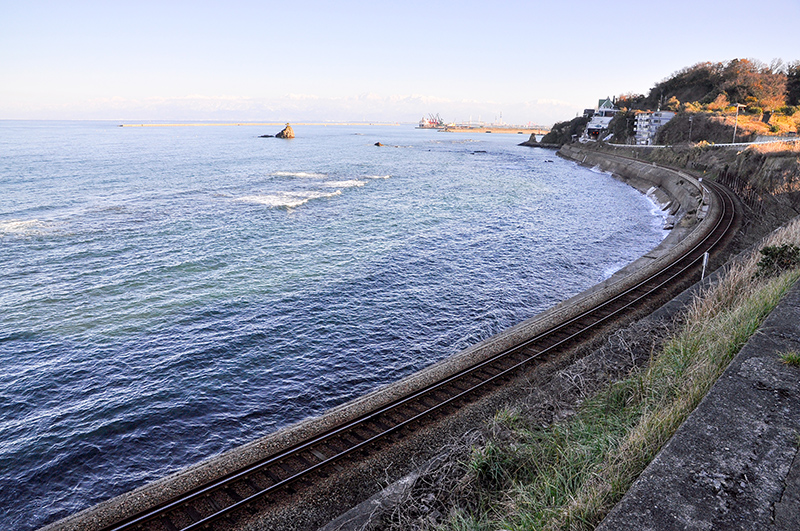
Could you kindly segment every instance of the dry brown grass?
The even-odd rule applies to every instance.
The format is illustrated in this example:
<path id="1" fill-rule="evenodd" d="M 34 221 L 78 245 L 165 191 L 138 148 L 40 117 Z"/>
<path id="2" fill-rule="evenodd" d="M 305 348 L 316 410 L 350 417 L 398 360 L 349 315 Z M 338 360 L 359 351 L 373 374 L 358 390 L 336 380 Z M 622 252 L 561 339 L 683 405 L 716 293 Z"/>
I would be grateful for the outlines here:
<path id="1" fill-rule="evenodd" d="M 774 142 L 758 144 L 754 144 L 748 147 L 748 150 L 771 156 L 784 156 L 792 154 L 800 154 L 800 139 L 794 141 Z"/>
<path id="2" fill-rule="evenodd" d="M 665 347 L 664 352 L 644 373 L 642 387 L 650 388 L 650 398 L 657 399 L 647 406 L 640 420 L 579 491 L 557 520 L 552 522 L 547 529 L 588 529 L 586 522 L 599 522 L 621 495 L 616 489 L 630 484 L 697 405 L 725 368 L 732 357 L 757 329 L 761 322 L 800 275 L 796 271 L 778 278 L 755 282 L 760 255 L 754 252 L 745 259 L 732 265 L 720 281 L 704 290 L 694 299 L 687 312 L 685 329 Z M 772 233 L 764 242 L 764 247 L 785 244 L 800 244 L 800 219 L 795 219 L 786 226 Z"/>
<path id="3" fill-rule="evenodd" d="M 769 123 L 764 123 L 760 115 L 750 115 L 741 113 L 737 116 L 732 113 L 725 113 L 725 114 L 714 116 L 712 120 L 731 128 L 736 126 L 737 132 L 737 138 L 746 136 L 751 134 L 760 135 L 772 135 L 781 136 L 796 132 L 800 123 L 800 113 L 796 113 L 792 116 L 777 115 L 773 115 Z"/>

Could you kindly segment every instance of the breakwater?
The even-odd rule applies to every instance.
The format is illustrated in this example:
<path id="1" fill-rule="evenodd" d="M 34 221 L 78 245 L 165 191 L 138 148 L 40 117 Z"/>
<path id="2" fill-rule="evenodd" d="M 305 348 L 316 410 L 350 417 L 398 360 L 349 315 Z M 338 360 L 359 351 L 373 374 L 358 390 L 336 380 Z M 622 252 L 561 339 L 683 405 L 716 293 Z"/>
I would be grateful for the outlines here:
<path id="1" fill-rule="evenodd" d="M 465 133 L 487 133 L 510 134 L 546 134 L 550 130 L 545 128 L 514 127 L 512 126 L 446 126 L 440 130 L 444 132 Z"/>

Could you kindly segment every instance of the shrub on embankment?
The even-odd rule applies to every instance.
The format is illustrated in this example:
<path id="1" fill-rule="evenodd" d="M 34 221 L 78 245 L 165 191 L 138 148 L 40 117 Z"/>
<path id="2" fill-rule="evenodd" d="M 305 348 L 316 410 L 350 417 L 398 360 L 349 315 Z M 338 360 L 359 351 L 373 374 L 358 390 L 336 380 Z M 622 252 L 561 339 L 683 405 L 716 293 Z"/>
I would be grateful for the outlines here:
<path id="1" fill-rule="evenodd" d="M 684 143 L 701 141 L 708 143 L 721 144 L 734 142 L 734 134 L 736 142 L 750 142 L 755 140 L 758 134 L 765 134 L 769 132 L 768 126 L 759 120 L 746 120 L 744 116 L 740 119 L 729 112 L 730 116 L 707 113 L 679 113 L 659 130 L 655 142 L 659 145 L 674 145 Z M 756 127 L 756 123 L 763 126 L 763 132 Z"/>
<path id="2" fill-rule="evenodd" d="M 760 136 L 786 136 L 795 134 L 800 126 L 800 116 L 795 107 L 786 107 L 774 112 L 763 112 L 756 108 L 752 113 L 744 112 L 737 115 L 734 108 L 715 112 L 680 112 L 657 132 L 656 145 L 673 145 L 681 143 L 705 141 L 711 143 L 753 142 Z"/>

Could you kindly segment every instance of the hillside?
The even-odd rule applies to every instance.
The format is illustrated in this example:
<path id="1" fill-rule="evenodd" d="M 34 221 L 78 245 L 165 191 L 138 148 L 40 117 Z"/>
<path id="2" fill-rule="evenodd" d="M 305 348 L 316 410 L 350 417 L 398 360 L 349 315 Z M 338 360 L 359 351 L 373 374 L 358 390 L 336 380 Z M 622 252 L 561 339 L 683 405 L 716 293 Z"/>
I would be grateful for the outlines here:
<path id="1" fill-rule="evenodd" d="M 662 109 L 676 112 L 677 116 L 660 131 L 655 143 L 670 145 L 679 143 L 704 141 L 712 143 L 745 142 L 754 140 L 759 136 L 785 136 L 796 135 L 800 126 L 800 60 L 787 64 L 777 59 L 769 65 L 751 59 L 735 59 L 718 63 L 704 62 L 683 69 L 654 85 L 647 96 L 629 93 L 618 96 L 615 100 L 620 112 L 609 125 L 609 132 L 614 134 L 613 143 L 629 143 L 634 134 L 634 118 L 637 111 Z"/>
<path id="2" fill-rule="evenodd" d="M 640 110 L 661 108 L 678 111 L 681 104 L 691 103 L 695 109 L 741 104 L 767 111 L 771 111 L 788 105 L 793 106 L 800 104 L 800 61 L 794 61 L 787 64 L 780 60 L 775 60 L 769 65 L 750 59 L 734 59 L 726 62 L 702 62 L 675 72 L 667 78 L 655 84 L 647 96 L 631 94 L 622 95 L 617 100 L 619 106 Z"/>
<path id="3" fill-rule="evenodd" d="M 734 110 L 714 112 L 680 112 L 660 130 L 656 140 L 656 144 L 665 145 L 702 141 L 713 143 L 751 142 L 761 137 L 773 136 L 778 137 L 788 137 L 796 134 L 800 125 L 800 107 L 787 107 L 785 111 L 759 114 L 742 113 L 737 116 Z"/>

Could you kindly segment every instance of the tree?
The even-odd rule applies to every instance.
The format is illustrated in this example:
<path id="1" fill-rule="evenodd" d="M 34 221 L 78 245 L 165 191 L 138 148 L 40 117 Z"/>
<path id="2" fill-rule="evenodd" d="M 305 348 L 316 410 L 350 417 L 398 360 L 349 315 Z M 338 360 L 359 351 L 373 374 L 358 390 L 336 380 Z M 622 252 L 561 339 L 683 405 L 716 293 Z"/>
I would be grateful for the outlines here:
<path id="1" fill-rule="evenodd" d="M 671 111 L 678 111 L 680 106 L 680 101 L 675 96 L 671 96 L 667 101 L 665 105 L 665 109 Z"/>
<path id="2" fill-rule="evenodd" d="M 774 60 L 769 66 L 758 61 L 747 59 L 734 59 L 727 62 L 713 63 L 709 62 L 699 63 L 674 73 L 671 77 L 660 82 L 651 90 L 646 100 L 649 109 L 653 109 L 674 97 L 683 102 L 697 102 L 701 104 L 718 104 L 717 99 L 724 93 L 730 103 L 746 103 L 750 106 L 771 110 L 785 105 L 787 93 L 787 73 L 790 69 L 793 75 L 797 74 L 797 62 L 787 67 L 779 60 Z"/>
<path id="3" fill-rule="evenodd" d="M 787 77 L 786 88 L 786 105 L 800 105 L 800 59 L 787 65 L 785 69 Z"/>
<path id="4" fill-rule="evenodd" d="M 718 85 L 720 63 L 703 62 L 683 69 L 674 73 L 668 78 L 656 84 L 651 90 L 646 101 L 648 109 L 656 109 L 659 104 L 673 96 L 682 101 L 698 101 L 704 103 L 710 103 L 719 92 Z"/>
<path id="5" fill-rule="evenodd" d="M 628 110 L 619 112 L 613 117 L 608 126 L 608 131 L 614 135 L 612 142 L 617 143 L 627 143 L 628 139 L 634 136 L 634 131 L 636 111 L 632 110 Z"/>
<path id="6" fill-rule="evenodd" d="M 727 94 L 732 103 L 741 103 L 770 110 L 785 105 L 786 81 L 786 75 L 781 71 L 773 72 L 771 68 L 757 61 L 745 59 L 734 59 L 725 66 L 722 73 L 721 87 Z"/>
<path id="7" fill-rule="evenodd" d="M 713 102 L 708 105 L 709 110 L 717 111 L 721 111 L 730 105 L 730 103 L 725 93 L 721 93 L 715 98 Z"/>
<path id="8" fill-rule="evenodd" d="M 573 135 L 580 135 L 583 131 L 590 119 L 582 116 L 563 122 L 559 122 L 553 125 L 550 132 L 542 138 L 541 143 L 563 144 L 571 142 Z"/>
<path id="9" fill-rule="evenodd" d="M 621 109 L 644 109 L 646 98 L 643 94 L 626 93 L 618 96 L 616 102 L 617 107 Z"/>

